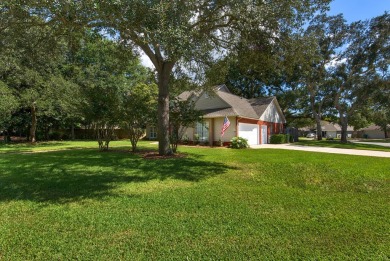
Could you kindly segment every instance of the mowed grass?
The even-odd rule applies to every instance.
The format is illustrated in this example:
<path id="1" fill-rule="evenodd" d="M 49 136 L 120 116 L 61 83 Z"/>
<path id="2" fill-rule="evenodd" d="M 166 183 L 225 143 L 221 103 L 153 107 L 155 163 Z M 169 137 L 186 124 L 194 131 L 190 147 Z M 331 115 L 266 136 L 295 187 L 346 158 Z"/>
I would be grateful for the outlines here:
<path id="1" fill-rule="evenodd" d="M 346 143 L 341 143 L 340 140 L 327 140 L 325 139 L 320 141 L 316 140 L 303 138 L 299 138 L 299 142 L 295 142 L 294 145 L 312 146 L 323 147 L 338 148 L 351 149 L 366 150 L 381 151 L 390 152 L 390 147 L 388 147 L 372 144 L 369 142 L 363 144 L 361 143 L 355 143 L 350 141 Z"/>
<path id="2" fill-rule="evenodd" d="M 11 153 L 3 152 L 0 157 L 0 260 L 268 260 L 298 260 L 389 260 L 390 253 L 390 159 L 267 149 L 257 150 L 241 150 L 180 147 L 179 150 L 187 157 L 158 160 L 145 160 L 138 155 L 123 151 L 130 148 L 128 142 L 114 142 L 115 151 L 101 153 L 93 148 L 97 143 L 87 141 L 82 145 L 65 142 L 48 152 L 34 153 L 17 153 L 19 144 L 14 146 Z M 141 149 L 156 148 L 147 142 L 141 142 Z"/>

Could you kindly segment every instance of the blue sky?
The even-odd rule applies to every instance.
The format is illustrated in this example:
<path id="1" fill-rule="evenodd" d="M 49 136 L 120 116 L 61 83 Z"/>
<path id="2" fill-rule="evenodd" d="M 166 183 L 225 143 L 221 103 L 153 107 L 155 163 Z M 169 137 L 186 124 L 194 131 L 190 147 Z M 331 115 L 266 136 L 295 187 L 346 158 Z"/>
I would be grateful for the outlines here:
<path id="1" fill-rule="evenodd" d="M 390 12 L 390 0 L 334 0 L 330 5 L 331 8 L 328 14 L 331 15 L 335 15 L 343 12 L 345 18 L 349 23 L 360 20 L 364 20 L 372 18 L 376 16 L 381 15 L 386 11 Z"/>

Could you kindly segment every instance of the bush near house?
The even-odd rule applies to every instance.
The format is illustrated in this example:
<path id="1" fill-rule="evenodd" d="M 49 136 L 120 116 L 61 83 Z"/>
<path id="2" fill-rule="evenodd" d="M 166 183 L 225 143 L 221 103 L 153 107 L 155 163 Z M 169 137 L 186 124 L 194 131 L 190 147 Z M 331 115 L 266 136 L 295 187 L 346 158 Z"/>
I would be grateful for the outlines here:
<path id="1" fill-rule="evenodd" d="M 240 137 L 233 137 L 231 140 L 231 142 L 230 147 L 236 149 L 242 149 L 247 148 L 249 147 L 248 140 L 244 138 Z"/>
<path id="2" fill-rule="evenodd" d="M 291 142 L 292 136 L 288 134 L 275 134 L 271 136 L 270 141 L 271 144 L 278 144 L 287 143 Z"/>

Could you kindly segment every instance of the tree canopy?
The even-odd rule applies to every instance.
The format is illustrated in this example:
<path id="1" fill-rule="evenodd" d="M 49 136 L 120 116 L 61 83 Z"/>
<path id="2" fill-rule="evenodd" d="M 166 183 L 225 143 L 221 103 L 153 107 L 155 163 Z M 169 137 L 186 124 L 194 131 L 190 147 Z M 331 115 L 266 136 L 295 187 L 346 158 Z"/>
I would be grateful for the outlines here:
<path id="1" fill-rule="evenodd" d="M 156 69 L 158 90 L 158 100 L 159 154 L 169 154 L 169 82 L 170 76 L 175 66 L 184 66 L 189 71 L 200 71 L 205 66 L 216 59 L 225 56 L 237 47 L 237 43 L 249 39 L 253 32 L 261 32 L 268 35 L 270 39 L 274 39 L 283 28 L 296 27 L 302 25 L 312 14 L 327 7 L 329 0 L 309 0 L 295 1 L 291 0 L 259 1 L 246 0 L 202 1 L 195 0 L 167 1 L 120 0 L 114 1 L 103 0 L 97 1 L 74 1 L 54 2 L 29 0 L 27 5 L 29 12 L 43 17 L 47 23 L 51 23 L 72 32 L 78 31 L 80 27 L 89 27 L 97 29 L 103 33 L 110 32 L 114 36 L 119 38 L 120 42 L 132 50 L 142 50 L 149 58 Z"/>

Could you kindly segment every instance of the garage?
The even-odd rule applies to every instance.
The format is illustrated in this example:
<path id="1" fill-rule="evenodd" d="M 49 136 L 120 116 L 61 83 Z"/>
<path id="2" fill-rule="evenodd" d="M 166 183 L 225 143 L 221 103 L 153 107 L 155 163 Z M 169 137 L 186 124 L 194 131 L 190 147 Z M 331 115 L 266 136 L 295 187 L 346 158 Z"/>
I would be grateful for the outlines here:
<path id="1" fill-rule="evenodd" d="M 247 139 L 249 145 L 255 145 L 259 144 L 259 126 L 256 124 L 239 123 L 239 134 L 238 132 L 239 137 L 241 137 Z"/>

